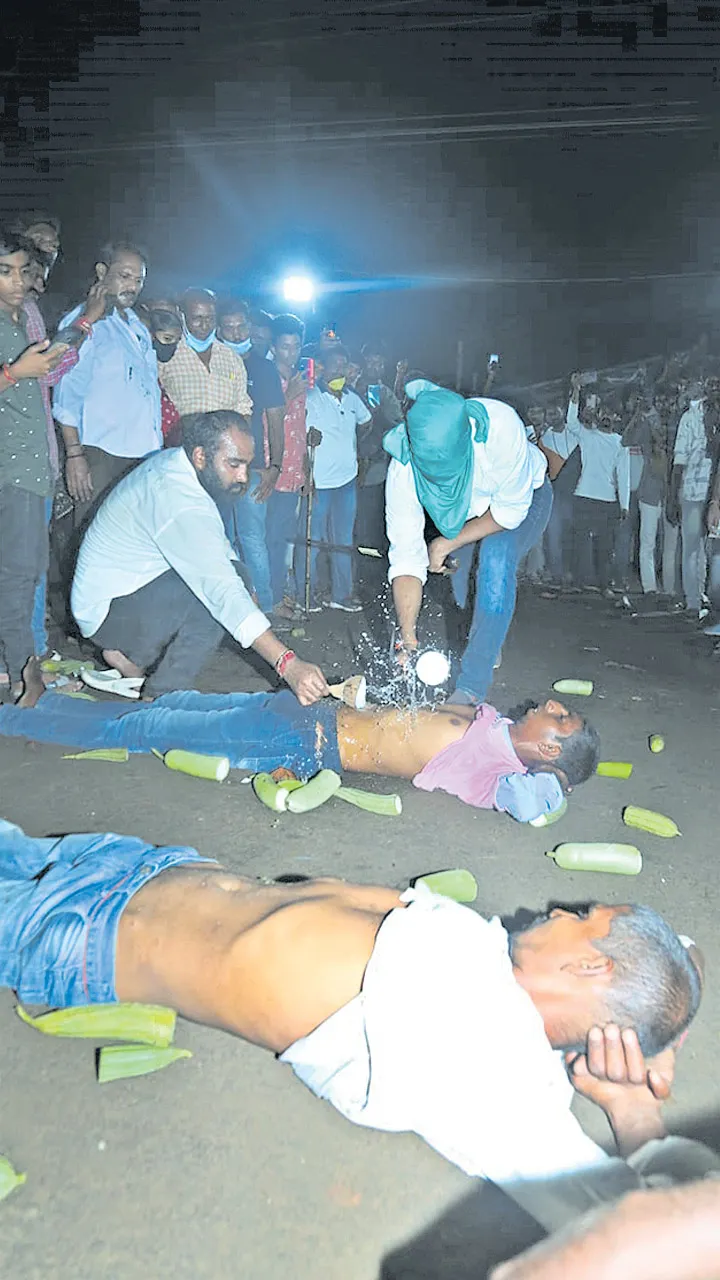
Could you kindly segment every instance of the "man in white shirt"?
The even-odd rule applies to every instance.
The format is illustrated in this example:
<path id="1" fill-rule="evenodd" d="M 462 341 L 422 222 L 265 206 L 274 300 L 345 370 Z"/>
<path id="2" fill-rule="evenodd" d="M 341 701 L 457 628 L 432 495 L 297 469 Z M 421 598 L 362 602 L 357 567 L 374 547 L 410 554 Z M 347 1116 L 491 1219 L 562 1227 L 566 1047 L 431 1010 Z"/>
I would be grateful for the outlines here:
<path id="1" fill-rule="evenodd" d="M 317 582 L 318 542 L 330 544 L 331 590 L 330 608 L 356 613 L 362 609 L 354 594 L 352 546 L 357 509 L 357 428 L 372 422 L 372 415 L 358 395 L 346 385 L 349 358 L 347 350 L 337 343 L 316 357 L 316 363 L 321 372 L 314 388 L 307 393 L 306 407 L 309 444 L 319 436 L 314 457 L 314 496 L 312 514 L 311 536 L 314 544 L 311 555 L 311 613 L 322 609 Z"/>
<path id="2" fill-rule="evenodd" d="M 136 680 L 154 667 L 144 686 L 145 697 L 192 687 L 196 676 L 220 642 L 225 629 L 245 648 L 253 647 L 289 685 L 303 705 L 309 705 L 329 692 L 320 668 L 300 660 L 276 638 L 239 577 L 215 499 L 226 493 L 240 493 L 248 484 L 248 471 L 253 455 L 253 440 L 245 420 L 230 410 L 190 416 L 183 425 L 183 447 L 156 454 L 123 480 L 105 500 L 87 531 L 79 553 L 71 595 L 71 607 L 83 635 L 93 640 L 107 661 L 123 677 Z"/>
<path id="3" fill-rule="evenodd" d="M 593 391 L 586 396 L 584 412 L 588 425 L 580 421 L 579 406 L 582 377 L 578 372 L 571 376 L 571 393 L 564 432 L 545 432 L 541 446 L 565 460 L 579 447 L 582 461 L 580 478 L 576 486 L 574 503 L 577 580 L 585 586 L 600 585 L 608 596 L 612 596 L 615 533 L 618 518 L 627 519 L 630 502 L 630 450 L 622 445 L 621 422 Z"/>
<path id="4" fill-rule="evenodd" d="M 703 386 L 699 382 L 692 385 L 690 392 L 691 397 L 689 406 L 681 416 L 675 443 L 668 514 L 672 524 L 681 524 L 682 544 L 682 580 L 686 609 L 697 618 L 703 619 L 709 612 L 702 599 L 707 571 L 704 516 L 709 493 L 712 465 L 705 423 Z"/>
<path id="5" fill-rule="evenodd" d="M 524 424 L 513 408 L 499 401 L 476 398 L 467 400 L 420 378 L 407 384 L 406 393 L 413 402 L 406 421 L 384 435 L 384 447 L 392 457 L 386 483 L 386 514 L 390 567 L 389 574 L 399 627 L 398 660 L 404 664 L 410 651 L 417 649 L 417 624 L 427 572 L 453 572 L 452 584 L 457 605 L 464 608 L 475 546 L 479 543 L 476 599 L 469 637 L 451 702 L 476 705 L 484 701 L 498 656 L 514 614 L 518 563 L 542 536 L 551 511 L 552 497 L 545 456 L 528 440 Z M 440 533 L 428 546 L 425 541 L 426 512 Z M 458 562 L 456 571 L 445 563 L 451 558 Z"/>
<path id="6" fill-rule="evenodd" d="M 80 530 L 104 493 L 142 458 L 162 447 L 161 410 L 157 360 L 150 334 L 133 309 L 146 279 L 146 262 L 139 250 L 123 242 L 106 245 L 99 253 L 95 271 L 105 290 L 106 316 L 89 327 L 92 336 L 80 348 L 78 361 L 53 391 L 53 412 L 62 429 L 66 459 L 66 481 L 69 494 L 75 500 L 74 527 Z M 84 308 L 81 304 L 63 318 L 59 328 L 64 329 L 79 318 Z"/>
<path id="7" fill-rule="evenodd" d="M 555 909 L 517 933 L 419 884 L 408 891 L 323 878 L 290 884 L 253 880 L 221 867 L 187 847 L 155 848 L 138 839 L 116 835 L 70 835 L 61 841 L 29 839 L 17 828 L 0 822 L 0 984 L 12 987 L 21 1001 L 62 1006 L 118 1001 L 168 1005 L 184 1017 L 225 1030 L 273 1052 L 314 1092 L 356 1124 L 383 1130 L 415 1132 L 468 1175 L 493 1179 L 551 1229 L 603 1198 L 615 1198 L 641 1181 L 625 1159 L 650 1140 L 657 1147 L 666 1142 L 660 1102 L 669 1095 L 675 1045 L 696 1014 L 701 994 L 701 976 L 690 948 L 655 911 L 642 907 L 595 905 L 585 911 Z M 598 1101 L 609 1117 L 623 1159 L 611 1159 L 585 1135 L 570 1110 L 573 1087 Z"/>

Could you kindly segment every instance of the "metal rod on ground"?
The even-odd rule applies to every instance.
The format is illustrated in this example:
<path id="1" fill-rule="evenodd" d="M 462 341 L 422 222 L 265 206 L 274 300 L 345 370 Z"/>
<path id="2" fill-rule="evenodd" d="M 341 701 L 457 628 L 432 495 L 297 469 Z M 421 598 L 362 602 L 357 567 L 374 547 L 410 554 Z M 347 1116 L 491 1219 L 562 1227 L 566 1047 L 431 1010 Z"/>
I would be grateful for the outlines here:
<path id="1" fill-rule="evenodd" d="M 315 446 L 310 445 L 308 449 L 308 493 L 306 509 L 305 546 L 305 555 L 304 610 L 309 614 L 310 607 L 311 585 L 311 551 L 312 545 L 311 532 L 314 486 L 314 466 Z"/>

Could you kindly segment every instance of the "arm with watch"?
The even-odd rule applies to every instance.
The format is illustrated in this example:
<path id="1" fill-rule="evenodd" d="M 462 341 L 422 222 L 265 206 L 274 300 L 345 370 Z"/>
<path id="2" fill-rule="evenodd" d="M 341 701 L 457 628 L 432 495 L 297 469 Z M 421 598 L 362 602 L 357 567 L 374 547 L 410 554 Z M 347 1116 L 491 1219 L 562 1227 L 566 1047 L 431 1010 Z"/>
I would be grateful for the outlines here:
<path id="1" fill-rule="evenodd" d="M 93 496 L 92 477 L 77 427 L 61 424 L 66 459 L 65 477 L 68 493 L 75 502 L 89 502 Z M 92 337 L 93 326 L 105 316 L 107 289 L 102 281 L 96 281 L 89 291 L 82 311 L 74 320 L 57 334 L 53 346 L 62 345 L 65 350 L 72 345 L 78 350 L 86 340 Z"/>
<path id="2" fill-rule="evenodd" d="M 269 460 L 267 467 L 263 470 L 261 479 L 253 495 L 255 501 L 261 503 L 267 501 L 274 489 L 281 471 L 284 452 L 284 430 L 285 406 L 265 409 L 268 455 Z"/>

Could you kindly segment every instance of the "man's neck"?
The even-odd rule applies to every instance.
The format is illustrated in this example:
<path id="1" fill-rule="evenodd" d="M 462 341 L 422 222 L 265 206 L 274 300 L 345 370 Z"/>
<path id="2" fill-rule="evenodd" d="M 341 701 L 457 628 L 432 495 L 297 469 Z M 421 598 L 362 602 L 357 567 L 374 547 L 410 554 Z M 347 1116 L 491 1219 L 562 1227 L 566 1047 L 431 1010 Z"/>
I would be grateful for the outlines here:
<path id="1" fill-rule="evenodd" d="M 0 302 L 0 313 L 7 315 L 16 325 L 19 321 L 22 308 L 22 303 L 19 307 L 14 308 L 4 303 Z"/>

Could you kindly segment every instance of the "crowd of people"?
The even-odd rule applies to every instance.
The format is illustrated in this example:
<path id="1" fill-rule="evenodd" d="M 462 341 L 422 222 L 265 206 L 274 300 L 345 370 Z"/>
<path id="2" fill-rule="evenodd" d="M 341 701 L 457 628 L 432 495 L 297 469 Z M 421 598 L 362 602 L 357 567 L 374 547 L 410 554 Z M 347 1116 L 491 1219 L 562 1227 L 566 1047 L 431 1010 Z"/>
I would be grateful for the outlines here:
<path id="1" fill-rule="evenodd" d="M 148 264 L 136 246 L 116 242 L 97 253 L 86 299 L 63 316 L 49 341 L 40 303 L 61 244 L 56 219 L 35 213 L 0 231 L 0 651 L 4 692 L 0 734 L 68 744 L 163 751 L 177 746 L 227 755 L 237 769 L 289 771 L 304 780 L 321 768 L 390 774 L 526 821 L 559 811 L 567 793 L 596 772 L 600 741 L 591 724 L 553 698 L 504 717 L 485 701 L 514 612 L 519 565 L 541 574 L 543 545 L 554 582 L 628 591 L 635 537 L 643 592 L 657 592 L 658 537 L 662 540 L 663 589 L 673 595 L 679 524 L 687 615 L 705 619 L 706 536 L 720 525 L 720 487 L 715 448 L 718 384 L 706 370 L 690 380 L 672 362 L 654 379 L 639 377 L 619 393 L 576 373 L 566 403 L 529 407 L 525 421 L 508 402 L 486 395 L 465 397 L 399 365 L 389 377 L 383 348 L 370 342 L 355 360 L 332 329 L 308 346 L 302 320 L 193 287 L 178 297 L 142 298 Z M 667 1140 L 660 1113 L 678 1047 L 701 1002 L 702 963 L 695 947 L 646 907 L 558 910 L 515 933 L 420 886 L 405 891 L 322 881 L 288 885 L 251 883 L 177 846 L 159 850 L 121 835 L 35 840 L 0 821 L 0 980 L 27 1001 L 66 1005 L 123 1000 L 162 1003 L 268 1048 L 349 1119 L 378 1128 L 414 1130 L 467 1172 L 496 1179 L 549 1230 L 593 1203 L 644 1185 L 642 1157 L 679 1180 L 701 1176 L 718 1163 L 704 1147 Z M 412 669 L 419 649 L 418 624 L 428 574 L 447 574 L 468 626 L 464 651 L 444 706 L 358 710 L 323 701 L 330 689 L 320 665 L 302 659 L 281 639 L 306 612 L 360 612 L 355 573 L 358 540 L 386 556 L 397 631 L 396 670 Z M 133 703 L 73 701 L 45 690 L 40 660 L 48 657 L 48 578 L 51 562 L 61 601 L 83 645 L 107 663 L 86 682 Z M 198 678 L 225 634 L 257 654 L 289 688 L 279 693 L 199 693 Z M 618 1140 L 619 1159 L 609 1160 L 568 1112 L 572 1086 L 604 1108 Z M 476 1001 L 466 999 L 469 973 L 481 975 Z"/>
<path id="2" fill-rule="evenodd" d="M 528 577 L 551 588 L 598 591 L 627 605 L 630 592 L 640 589 L 650 607 L 682 612 L 691 623 L 707 623 L 709 613 L 720 606 L 720 542 L 720 384 L 715 363 L 702 348 L 670 358 L 663 366 L 641 365 L 619 384 L 617 378 L 573 373 L 566 398 L 528 404 L 526 422 L 548 458 L 554 497 L 552 514 L 543 538 L 525 566 Z M 710 634 L 720 634 L 712 622 L 703 628 Z"/>

